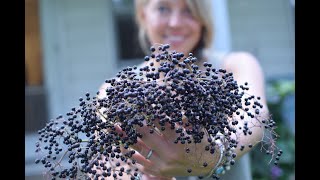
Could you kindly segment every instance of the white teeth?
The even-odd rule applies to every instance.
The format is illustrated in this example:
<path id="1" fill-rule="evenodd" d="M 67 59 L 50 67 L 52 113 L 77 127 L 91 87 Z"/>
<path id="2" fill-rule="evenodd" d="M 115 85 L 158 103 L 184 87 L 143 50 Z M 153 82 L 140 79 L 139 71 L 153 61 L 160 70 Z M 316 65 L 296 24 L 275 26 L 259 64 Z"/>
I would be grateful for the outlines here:
<path id="1" fill-rule="evenodd" d="M 183 41 L 184 39 L 184 37 L 182 36 L 169 36 L 168 35 L 167 40 L 172 41 Z"/>

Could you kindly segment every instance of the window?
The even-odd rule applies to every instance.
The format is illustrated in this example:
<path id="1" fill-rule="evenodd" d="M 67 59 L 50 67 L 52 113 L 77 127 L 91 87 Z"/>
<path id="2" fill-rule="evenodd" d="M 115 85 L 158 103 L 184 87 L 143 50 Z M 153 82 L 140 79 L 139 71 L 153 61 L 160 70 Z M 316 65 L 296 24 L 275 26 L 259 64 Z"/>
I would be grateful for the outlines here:
<path id="1" fill-rule="evenodd" d="M 134 9 L 134 1 L 130 0 L 113 0 L 114 12 L 115 23 L 115 27 L 117 34 L 118 50 L 118 54 L 121 62 L 122 61 L 141 59 L 143 56 L 144 58 L 144 53 L 140 47 L 138 39 L 138 30 L 135 22 Z"/>

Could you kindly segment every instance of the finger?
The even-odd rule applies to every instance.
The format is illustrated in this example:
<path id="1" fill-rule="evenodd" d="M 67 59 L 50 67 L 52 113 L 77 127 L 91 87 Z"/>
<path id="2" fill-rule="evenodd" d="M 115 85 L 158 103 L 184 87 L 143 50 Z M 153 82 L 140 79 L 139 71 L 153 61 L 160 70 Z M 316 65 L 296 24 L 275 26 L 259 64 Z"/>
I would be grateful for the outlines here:
<path id="1" fill-rule="evenodd" d="M 154 128 L 153 128 L 145 125 L 141 127 L 139 125 L 136 129 L 142 136 L 142 138 L 140 138 L 143 142 L 145 144 L 150 148 L 153 149 L 158 149 L 160 145 L 161 146 L 164 145 L 164 140 L 163 135 L 155 132 Z"/>
<path id="2" fill-rule="evenodd" d="M 149 150 L 150 151 L 143 152 L 143 154 L 142 154 L 139 152 L 137 152 L 134 154 L 132 156 L 133 159 L 137 160 L 138 163 L 145 166 L 157 166 L 163 165 L 163 161 L 159 156 L 156 151 L 152 150 L 153 151 Z M 144 155 L 145 154 L 147 155 Z"/>
<path id="3" fill-rule="evenodd" d="M 175 123 L 170 119 L 172 118 L 162 116 L 161 118 L 157 118 L 152 121 L 154 128 L 155 126 L 158 130 L 159 129 L 160 132 L 163 132 L 165 130 L 170 129 L 172 123 L 173 124 Z"/>
<path id="4" fill-rule="evenodd" d="M 145 178 L 143 179 L 147 180 L 147 178 L 154 177 L 150 175 L 159 176 L 159 171 L 155 168 L 152 166 L 148 166 L 140 164 L 135 164 L 134 167 L 138 169 L 138 171 L 142 173 L 142 177 L 145 176 Z"/>
<path id="5" fill-rule="evenodd" d="M 154 161 L 158 163 L 159 165 L 163 161 L 155 150 L 152 150 L 148 147 L 140 140 L 138 140 L 142 143 L 139 145 L 134 145 L 136 146 L 135 149 L 132 147 L 125 149 L 124 147 L 120 147 L 123 154 L 128 153 L 132 154 L 131 157 L 137 160 L 139 160 L 139 162 L 144 163 L 146 162 L 149 163 L 149 161 Z M 131 152 L 131 151 L 135 151 L 133 155 Z M 153 152 L 150 152 L 151 151 Z"/>
<path id="6" fill-rule="evenodd" d="M 162 131 L 162 136 L 166 143 L 166 146 L 164 147 L 170 147 L 175 144 L 181 145 L 183 145 L 178 148 L 182 148 L 184 145 L 177 142 L 181 142 L 181 141 L 177 139 L 180 137 L 187 137 L 186 129 L 184 127 L 185 122 L 183 121 L 186 121 L 186 118 L 182 118 L 181 121 L 176 121 L 172 119 L 168 118 L 164 118 L 158 121 L 154 121 L 154 125 L 159 128 L 161 128 L 165 127 L 165 130 Z M 184 140 L 185 144 L 187 143 L 187 140 Z"/>
<path id="7" fill-rule="evenodd" d="M 146 145 L 139 137 L 137 140 L 137 143 L 136 143 L 132 145 L 130 145 L 130 149 L 131 148 L 139 152 L 143 151 L 144 150 L 146 151 L 152 149 Z"/>
<path id="8" fill-rule="evenodd" d="M 141 154 L 142 152 L 146 152 L 150 150 L 150 148 L 143 143 L 139 138 L 138 141 L 136 144 L 125 147 L 124 146 L 120 146 L 121 152 L 124 154 L 131 154 L 130 157 L 132 157 L 133 153 L 132 155 L 131 151 L 134 151 L 134 153 L 138 153 Z M 146 155 L 147 157 L 147 154 Z"/>
<path id="9" fill-rule="evenodd" d="M 142 140 L 139 138 L 137 138 L 137 142 L 134 144 L 129 146 L 136 150 L 141 150 L 141 148 L 149 148 L 147 149 L 154 148 L 154 149 L 157 147 L 156 142 L 161 141 L 159 140 L 163 139 L 161 134 L 155 132 L 154 128 L 151 127 L 146 125 L 145 121 L 143 127 L 137 126 L 136 127 L 137 132 L 141 134 L 142 136 Z M 115 125 L 115 130 L 119 135 L 120 133 L 124 136 L 121 137 L 123 138 L 127 137 L 127 134 L 122 129 L 119 125 Z"/>
<path id="10" fill-rule="evenodd" d="M 182 112 L 180 121 L 178 121 L 174 119 L 168 118 L 164 118 L 160 120 L 156 121 L 154 121 L 154 125 L 159 129 L 162 130 L 161 132 L 162 132 L 164 138 L 172 141 L 173 142 L 183 133 L 186 135 L 185 129 L 191 129 L 191 126 L 183 112 Z M 163 126 L 165 129 L 163 132 Z"/>
<path id="11" fill-rule="evenodd" d="M 178 124 L 169 119 L 167 118 L 165 118 L 160 120 L 158 119 L 154 121 L 154 125 L 160 132 L 164 138 L 164 139 L 171 140 L 173 142 L 178 136 L 178 135 L 175 131 L 178 126 L 176 125 Z"/>
<path id="12" fill-rule="evenodd" d="M 141 147 L 145 148 L 149 148 L 148 147 L 144 142 L 139 139 L 141 138 L 137 138 L 137 140 L 135 144 L 129 146 L 132 148 L 136 150 L 143 148 Z M 122 134 L 122 139 L 126 138 L 127 137 L 128 137 L 125 131 L 123 131 L 121 127 L 119 125 L 115 125 L 115 130 L 118 134 Z"/>

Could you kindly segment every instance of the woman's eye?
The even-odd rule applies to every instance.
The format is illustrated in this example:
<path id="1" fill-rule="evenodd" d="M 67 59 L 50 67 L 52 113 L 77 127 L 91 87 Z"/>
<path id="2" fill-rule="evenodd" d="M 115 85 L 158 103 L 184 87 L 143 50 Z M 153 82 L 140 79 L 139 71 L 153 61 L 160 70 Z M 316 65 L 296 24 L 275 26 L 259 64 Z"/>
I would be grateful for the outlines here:
<path id="1" fill-rule="evenodd" d="M 171 10 L 167 7 L 163 6 L 159 6 L 158 9 L 159 12 L 162 13 L 167 13 Z"/>
<path id="2" fill-rule="evenodd" d="M 185 8 L 183 11 L 183 15 L 184 14 L 188 16 L 192 16 L 191 10 L 189 8 Z"/>

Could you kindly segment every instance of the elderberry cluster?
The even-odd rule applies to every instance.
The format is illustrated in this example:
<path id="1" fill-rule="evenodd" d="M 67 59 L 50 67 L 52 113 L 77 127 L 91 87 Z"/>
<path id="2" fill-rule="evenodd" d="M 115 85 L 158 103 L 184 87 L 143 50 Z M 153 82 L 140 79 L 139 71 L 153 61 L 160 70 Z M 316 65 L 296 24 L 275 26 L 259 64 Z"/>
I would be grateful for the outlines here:
<path id="1" fill-rule="evenodd" d="M 199 61 L 191 52 L 187 55 L 174 51 L 169 51 L 170 45 L 161 45 L 150 47 L 151 54 L 143 59 L 148 62 L 146 66 L 135 66 L 122 69 L 114 78 L 106 80 L 105 96 L 101 98 L 99 92 L 93 96 L 88 93 L 79 99 L 79 106 L 72 108 L 65 116 L 61 115 L 49 121 L 44 128 L 38 131 L 40 137 L 36 145 L 39 156 L 35 163 L 42 163 L 47 170 L 47 176 L 52 179 L 60 178 L 81 179 L 103 179 L 112 178 L 116 179 L 128 173 L 132 180 L 139 179 L 139 170 L 135 166 L 137 162 L 132 156 L 135 152 L 130 146 L 136 144 L 143 135 L 136 128 L 147 126 L 151 133 L 165 133 L 169 126 L 178 135 L 173 143 L 186 145 L 185 152 L 190 153 L 189 144 L 206 143 L 204 150 L 212 154 L 219 153 L 216 140 L 220 139 L 225 148 L 223 166 L 234 165 L 236 154 L 234 150 L 237 146 L 242 150 L 247 146 L 251 148 L 251 144 L 239 144 L 237 137 L 241 134 L 248 136 L 252 135 L 251 124 L 245 122 L 239 127 L 239 121 L 245 121 L 249 118 L 254 118 L 260 123 L 253 125 L 262 127 L 266 130 L 265 137 L 261 142 L 267 146 L 262 146 L 266 153 L 276 157 L 275 165 L 283 152 L 274 145 L 277 136 L 274 132 L 276 125 L 272 118 L 262 118 L 261 113 L 263 105 L 259 103 L 260 98 L 246 93 L 249 88 L 248 83 L 239 86 L 234 79 L 232 73 L 222 69 L 217 69 L 210 63 Z M 211 178 L 219 178 L 219 174 L 213 173 Z M 121 131 L 116 129 L 115 124 L 120 125 Z M 201 166 L 206 167 L 208 163 L 204 161 Z M 191 172 L 192 168 L 187 168 L 186 172 Z"/>

